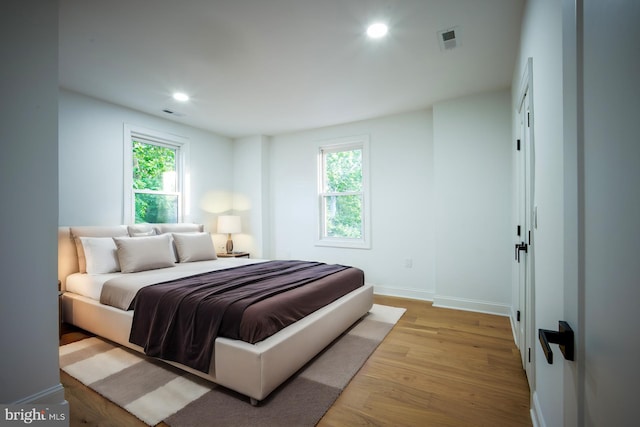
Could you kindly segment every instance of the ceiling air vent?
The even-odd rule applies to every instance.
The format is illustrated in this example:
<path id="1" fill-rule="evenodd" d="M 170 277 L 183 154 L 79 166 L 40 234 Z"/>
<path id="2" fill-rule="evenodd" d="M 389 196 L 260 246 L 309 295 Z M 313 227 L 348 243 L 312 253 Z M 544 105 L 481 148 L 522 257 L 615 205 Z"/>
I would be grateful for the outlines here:
<path id="1" fill-rule="evenodd" d="M 172 115 L 173 115 L 177 117 L 183 117 L 184 115 L 183 113 L 177 112 L 173 110 L 166 108 L 161 111 L 167 114 Z"/>
<path id="2" fill-rule="evenodd" d="M 438 32 L 438 37 L 440 48 L 443 51 L 451 50 L 460 46 L 461 46 L 460 39 L 460 30 L 458 26 L 443 30 Z"/>

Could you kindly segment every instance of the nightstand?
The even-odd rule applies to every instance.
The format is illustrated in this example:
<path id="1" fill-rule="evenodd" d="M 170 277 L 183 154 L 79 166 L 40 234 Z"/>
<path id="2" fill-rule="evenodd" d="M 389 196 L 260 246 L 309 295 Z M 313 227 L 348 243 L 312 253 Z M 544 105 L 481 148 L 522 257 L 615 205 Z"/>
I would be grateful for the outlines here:
<path id="1" fill-rule="evenodd" d="M 217 256 L 219 258 L 240 258 L 244 257 L 246 258 L 250 258 L 250 253 L 246 252 L 234 252 L 230 253 L 218 253 Z"/>

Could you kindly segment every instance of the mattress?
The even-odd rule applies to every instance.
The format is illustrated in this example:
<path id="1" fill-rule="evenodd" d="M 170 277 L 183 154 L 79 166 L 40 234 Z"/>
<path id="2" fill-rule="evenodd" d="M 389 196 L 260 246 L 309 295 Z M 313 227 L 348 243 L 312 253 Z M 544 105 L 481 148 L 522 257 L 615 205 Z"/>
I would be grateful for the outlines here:
<path id="1" fill-rule="evenodd" d="M 67 276 L 65 287 L 66 291 L 81 295 L 111 306 L 125 310 L 129 309 L 127 301 L 117 304 L 117 300 L 123 298 L 118 296 L 110 297 L 102 297 L 104 284 L 114 279 L 126 278 L 136 284 L 136 290 L 143 286 L 168 280 L 172 280 L 197 274 L 266 261 L 259 259 L 235 258 L 224 258 L 215 260 L 184 263 L 177 263 L 174 267 L 130 273 L 117 273 L 98 274 L 76 273 Z"/>

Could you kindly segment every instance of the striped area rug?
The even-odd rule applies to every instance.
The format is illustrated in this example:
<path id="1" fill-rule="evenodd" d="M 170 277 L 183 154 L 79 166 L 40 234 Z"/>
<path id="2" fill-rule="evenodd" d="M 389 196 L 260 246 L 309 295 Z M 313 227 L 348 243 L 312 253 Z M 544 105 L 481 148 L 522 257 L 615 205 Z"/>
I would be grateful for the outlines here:
<path id="1" fill-rule="evenodd" d="M 376 304 L 367 315 L 256 407 L 250 405 L 247 398 L 159 361 L 144 356 L 133 351 L 97 337 L 89 338 L 60 347 L 60 366 L 65 372 L 129 412 L 152 427 L 162 421 L 171 426 L 219 425 L 224 426 L 313 426 L 318 422 L 398 320 L 406 310 Z"/>

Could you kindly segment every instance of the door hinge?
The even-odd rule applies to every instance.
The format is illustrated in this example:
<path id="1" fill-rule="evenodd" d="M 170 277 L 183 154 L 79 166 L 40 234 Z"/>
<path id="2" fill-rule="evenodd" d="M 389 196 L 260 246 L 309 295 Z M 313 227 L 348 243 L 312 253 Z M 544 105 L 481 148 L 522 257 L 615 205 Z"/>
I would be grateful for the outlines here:
<path id="1" fill-rule="evenodd" d="M 521 227 L 519 224 L 517 227 L 517 236 L 521 236 Z"/>
<path id="2" fill-rule="evenodd" d="M 528 244 L 531 245 L 531 230 L 529 230 L 528 233 Z"/>
<path id="3" fill-rule="evenodd" d="M 517 141 L 517 151 L 520 151 L 521 147 L 521 141 L 519 138 Z"/>
<path id="4" fill-rule="evenodd" d="M 516 319 L 519 323 L 520 322 L 521 314 L 520 310 L 518 310 L 516 314 Z"/>
<path id="5" fill-rule="evenodd" d="M 527 116 L 527 127 L 530 127 L 530 114 L 528 111 Z"/>
<path id="6" fill-rule="evenodd" d="M 528 348 L 528 362 L 531 363 L 531 348 Z"/>

